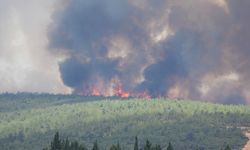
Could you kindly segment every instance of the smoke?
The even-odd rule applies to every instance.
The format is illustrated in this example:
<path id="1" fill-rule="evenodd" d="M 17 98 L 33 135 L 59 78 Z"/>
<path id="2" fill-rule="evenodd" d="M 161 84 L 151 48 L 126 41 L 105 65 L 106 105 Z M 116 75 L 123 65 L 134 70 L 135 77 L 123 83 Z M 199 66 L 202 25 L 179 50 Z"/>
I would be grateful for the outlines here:
<path id="1" fill-rule="evenodd" d="M 158 0 L 154 1 L 146 0 L 105 0 L 101 1 L 95 0 L 70 0 L 59 3 L 52 17 L 53 22 L 50 24 L 48 35 L 50 43 L 49 48 L 52 53 L 65 57 L 65 60 L 59 64 L 60 72 L 65 85 L 72 88 L 75 93 L 86 95 L 93 93 L 93 89 L 101 95 L 109 96 L 116 95 L 114 92 L 115 87 L 122 84 L 122 90 L 129 92 L 133 96 L 140 95 L 140 93 L 146 93 L 153 97 L 164 97 L 197 99 L 222 103 L 226 103 L 241 104 L 250 103 L 250 95 L 249 88 L 250 78 L 248 69 L 250 65 L 250 54 L 249 47 L 250 31 L 248 28 L 250 25 L 249 9 L 250 3 L 248 0 L 237 1 L 229 0 L 188 0 L 184 1 L 164 0 Z"/>
<path id="2" fill-rule="evenodd" d="M 38 92 L 61 93 L 67 92 L 67 87 L 65 87 L 60 79 L 60 74 L 58 73 L 57 58 L 50 54 L 46 47 L 47 43 L 47 26 L 50 22 L 50 16 L 53 9 L 52 8 L 53 0 L 36 1 L 30 0 L 22 1 L 24 0 L 0 0 L 0 22 L 1 20 L 0 29 L 0 92 Z"/>

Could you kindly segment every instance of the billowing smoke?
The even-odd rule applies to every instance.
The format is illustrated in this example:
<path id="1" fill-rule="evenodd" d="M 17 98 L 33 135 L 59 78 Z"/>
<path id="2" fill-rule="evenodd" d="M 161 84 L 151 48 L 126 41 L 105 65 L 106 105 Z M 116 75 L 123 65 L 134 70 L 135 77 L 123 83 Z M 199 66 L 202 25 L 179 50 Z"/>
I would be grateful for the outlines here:
<path id="1" fill-rule="evenodd" d="M 160 97 L 185 98 L 224 103 L 233 103 L 235 104 L 250 103 L 250 74 L 249 70 L 250 62 L 250 40 L 250 31 L 248 28 L 250 25 L 250 0 L 244 0 L 239 1 L 229 0 L 188 0 L 184 1 L 176 0 L 101 0 L 69 0 L 59 4 L 52 18 L 54 22 L 50 25 L 48 35 L 50 42 L 49 48 L 54 53 L 66 57 L 60 64 L 61 77 L 66 85 L 70 87 L 78 94 L 111 96 L 115 95 L 122 96 L 143 96 Z"/>

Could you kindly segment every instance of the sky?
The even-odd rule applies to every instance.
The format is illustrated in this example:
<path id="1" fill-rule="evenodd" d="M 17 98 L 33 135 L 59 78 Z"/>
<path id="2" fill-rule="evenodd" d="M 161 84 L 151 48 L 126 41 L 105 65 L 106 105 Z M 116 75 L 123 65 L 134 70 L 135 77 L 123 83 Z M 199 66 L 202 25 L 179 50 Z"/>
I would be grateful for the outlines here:
<path id="1" fill-rule="evenodd" d="M 48 25 L 51 23 L 51 15 L 54 9 L 54 0 L 48 0 L 41 1 L 37 0 L 1 0 L 0 3 L 0 57 L 0 92 L 40 92 L 59 93 L 70 92 L 70 89 L 64 86 L 60 78 L 59 70 L 57 63 L 61 59 L 49 53 L 47 46 L 48 41 L 47 36 Z"/>
<path id="2" fill-rule="evenodd" d="M 35 0 L 0 0 L 0 92 L 37 92 L 60 93 L 70 93 L 86 95 L 97 94 L 108 96 L 117 95 L 117 87 L 119 87 L 118 92 L 128 92 L 132 96 L 150 95 L 152 97 L 164 97 L 193 99 L 231 104 L 250 104 L 250 52 L 249 48 L 250 30 L 248 29 L 250 25 L 250 0 L 237 1 L 233 0 L 120 0 L 45 0 L 41 1 Z"/>

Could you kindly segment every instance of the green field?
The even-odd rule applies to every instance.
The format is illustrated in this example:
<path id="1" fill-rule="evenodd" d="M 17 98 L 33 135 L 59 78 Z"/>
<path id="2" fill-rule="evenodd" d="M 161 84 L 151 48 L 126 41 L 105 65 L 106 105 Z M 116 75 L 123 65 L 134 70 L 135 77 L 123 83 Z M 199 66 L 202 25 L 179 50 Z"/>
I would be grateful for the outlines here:
<path id="1" fill-rule="evenodd" d="M 108 99 L 101 98 L 59 95 L 35 94 L 4 94 L 0 96 L 0 144 L 1 150 L 40 150 L 44 147 L 48 146 L 56 131 L 59 131 L 63 137 L 68 137 L 72 140 L 79 140 L 87 146 L 92 146 L 93 141 L 97 140 L 102 147 L 109 147 L 111 143 L 119 142 L 126 149 L 132 148 L 134 141 L 134 137 L 138 136 L 142 146 L 147 138 L 155 144 L 161 144 L 164 148 L 170 141 L 177 150 L 193 150 L 197 149 L 204 150 L 219 150 L 226 145 L 230 145 L 233 149 L 239 149 L 243 147 L 247 140 L 243 133 L 244 131 L 239 127 L 250 127 L 250 107 L 241 105 L 236 106 L 205 103 L 185 100 L 154 99 L 150 100 L 136 99 L 128 99 L 130 100 L 112 98 Z"/>

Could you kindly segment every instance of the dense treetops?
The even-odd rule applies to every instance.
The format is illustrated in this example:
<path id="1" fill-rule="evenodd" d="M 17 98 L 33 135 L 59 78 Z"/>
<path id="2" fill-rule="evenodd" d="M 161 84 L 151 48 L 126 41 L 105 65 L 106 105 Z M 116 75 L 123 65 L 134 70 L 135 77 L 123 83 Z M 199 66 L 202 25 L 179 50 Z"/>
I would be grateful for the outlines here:
<path id="1" fill-rule="evenodd" d="M 82 144 L 78 144 L 80 143 L 78 141 L 74 141 L 72 142 L 68 140 L 68 138 L 65 140 L 61 140 L 59 136 L 59 133 L 57 132 L 54 137 L 53 142 L 52 140 L 51 144 L 49 148 L 45 148 L 42 150 L 88 150 L 88 148 Z M 149 140 L 146 140 L 146 142 L 143 148 L 139 148 L 138 144 L 138 140 L 137 135 L 135 139 L 134 150 L 164 150 L 162 149 L 170 150 L 174 150 L 173 146 L 172 145 L 170 141 L 168 145 L 166 148 L 162 148 L 161 145 L 155 144 L 157 145 L 153 145 Z M 116 144 L 112 144 L 109 149 L 110 150 L 123 150 L 123 149 L 119 143 L 119 142 Z M 107 149 L 105 148 L 99 148 L 98 142 L 96 140 L 93 144 L 93 148 L 92 146 L 91 150 L 96 150 Z M 226 146 L 225 150 L 230 150 L 232 149 L 228 146 Z"/>
<path id="2" fill-rule="evenodd" d="M 11 150 L 15 149 L 22 150 L 40 150 L 45 146 L 49 147 L 47 144 L 56 131 L 60 132 L 63 139 L 67 138 L 78 141 L 82 141 L 89 150 L 93 145 L 93 141 L 97 140 L 99 146 L 108 148 L 115 143 L 115 146 L 119 140 L 122 148 L 129 149 L 138 149 L 143 148 L 142 145 L 138 144 L 138 148 L 134 147 L 136 136 L 140 137 L 138 143 L 143 143 L 148 139 L 153 143 L 157 143 L 166 149 L 170 140 L 175 150 L 187 150 L 202 149 L 211 150 L 225 148 L 227 144 L 233 149 L 241 149 L 248 139 L 242 133 L 250 123 L 250 110 L 249 106 L 237 105 L 239 106 L 214 104 L 183 100 L 155 99 L 151 100 L 143 99 L 106 99 L 99 97 L 85 97 L 70 95 L 33 95 L 26 94 L 16 95 L 8 94 L 6 95 L 0 95 L 0 144 L 1 150 Z"/>

